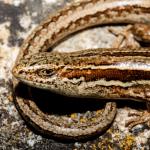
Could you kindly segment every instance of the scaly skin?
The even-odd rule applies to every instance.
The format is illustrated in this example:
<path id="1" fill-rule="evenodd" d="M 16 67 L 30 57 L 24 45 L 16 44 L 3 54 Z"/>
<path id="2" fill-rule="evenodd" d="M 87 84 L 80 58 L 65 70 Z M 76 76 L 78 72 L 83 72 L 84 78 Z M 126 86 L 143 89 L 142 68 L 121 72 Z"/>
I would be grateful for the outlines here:
<path id="1" fill-rule="evenodd" d="M 47 52 L 47 49 L 55 44 L 63 38 L 72 33 L 92 26 L 105 24 L 130 23 L 130 24 L 141 23 L 150 24 L 150 0 L 104 0 L 106 1 L 98 0 L 92 0 L 75 4 L 61 10 L 55 14 L 50 16 L 47 20 L 41 23 L 31 34 L 25 41 L 22 46 L 14 67 L 12 72 L 15 77 L 31 86 L 49 90 L 61 94 L 69 96 L 97 98 L 99 99 L 104 98 L 108 99 L 129 98 L 136 100 L 149 101 L 149 89 L 150 83 L 149 79 L 150 75 L 150 64 L 149 49 L 102 49 L 82 51 L 74 53 L 64 54 Z M 24 118 L 37 129 L 46 134 L 69 139 L 80 139 L 94 135 L 106 129 L 114 119 L 116 111 L 116 103 L 107 103 L 103 115 L 99 117 L 98 122 L 88 125 L 78 127 L 73 129 L 66 127 L 57 124 L 57 120 L 53 120 L 51 116 L 40 111 L 40 110 L 32 100 L 25 101 L 25 100 L 18 97 L 16 99 L 16 105 Z"/>

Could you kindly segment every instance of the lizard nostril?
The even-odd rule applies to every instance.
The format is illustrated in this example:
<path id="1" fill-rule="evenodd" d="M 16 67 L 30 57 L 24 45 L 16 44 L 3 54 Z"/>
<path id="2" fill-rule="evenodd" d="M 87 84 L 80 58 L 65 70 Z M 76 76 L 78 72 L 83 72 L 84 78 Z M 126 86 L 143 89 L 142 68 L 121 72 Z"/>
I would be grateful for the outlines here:
<path id="1" fill-rule="evenodd" d="M 21 70 L 17 73 L 22 74 L 25 72 L 22 70 Z"/>

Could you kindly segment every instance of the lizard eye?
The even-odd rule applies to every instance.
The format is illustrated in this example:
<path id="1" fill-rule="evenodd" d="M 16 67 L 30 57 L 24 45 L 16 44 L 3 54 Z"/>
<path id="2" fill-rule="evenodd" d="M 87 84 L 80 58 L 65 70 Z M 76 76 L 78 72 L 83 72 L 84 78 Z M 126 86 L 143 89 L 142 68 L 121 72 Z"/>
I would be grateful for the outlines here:
<path id="1" fill-rule="evenodd" d="M 48 76 L 46 77 L 51 76 L 56 73 L 53 71 L 55 70 L 50 69 L 42 69 L 37 71 L 39 76 Z"/>

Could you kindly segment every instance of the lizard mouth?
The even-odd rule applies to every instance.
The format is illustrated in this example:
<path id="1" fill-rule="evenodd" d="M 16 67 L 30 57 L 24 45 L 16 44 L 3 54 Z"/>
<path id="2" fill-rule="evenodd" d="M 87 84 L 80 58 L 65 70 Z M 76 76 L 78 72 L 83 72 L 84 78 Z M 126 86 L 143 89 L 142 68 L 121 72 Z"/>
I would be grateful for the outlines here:
<path id="1" fill-rule="evenodd" d="M 35 88 L 44 89 L 49 89 L 49 86 L 46 84 L 42 83 L 42 81 L 38 80 L 40 81 L 34 80 L 36 81 L 32 80 L 31 80 L 24 78 L 17 77 L 18 80 L 27 85 Z"/>
<path id="2" fill-rule="evenodd" d="M 23 83 L 32 87 L 37 87 L 35 88 L 50 90 L 50 89 L 54 89 L 54 84 L 56 87 L 56 84 L 57 76 L 50 74 L 53 76 L 49 77 L 48 76 L 44 77 L 40 75 L 34 74 L 36 73 L 26 72 L 25 71 L 22 73 L 14 73 L 13 71 L 13 75 L 21 82 L 23 82 Z"/>

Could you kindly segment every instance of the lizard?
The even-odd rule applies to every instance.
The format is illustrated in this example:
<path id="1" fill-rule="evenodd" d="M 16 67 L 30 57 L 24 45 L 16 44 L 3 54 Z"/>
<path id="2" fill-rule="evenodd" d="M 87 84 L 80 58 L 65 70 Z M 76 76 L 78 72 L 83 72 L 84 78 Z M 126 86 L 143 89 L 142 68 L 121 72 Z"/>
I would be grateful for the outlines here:
<path id="1" fill-rule="evenodd" d="M 109 101 L 111 99 L 129 99 L 133 100 L 144 101 L 149 105 L 150 89 L 149 71 L 150 63 L 149 57 L 150 55 L 149 48 L 134 48 L 136 49 L 128 48 L 115 48 L 105 49 L 107 48 L 85 50 L 71 53 L 62 53 L 50 52 L 47 50 L 65 37 L 73 33 L 89 27 L 99 25 L 123 23 L 128 24 L 150 24 L 150 1 L 148 0 L 100 0 L 89 0 L 73 4 L 51 15 L 36 28 L 23 43 L 20 49 L 20 51 L 12 71 L 13 75 L 20 81 L 27 84 L 27 85 L 47 90 L 67 96 L 100 99 L 104 98 Z M 16 98 L 16 102 L 17 106 L 24 118 L 30 122 L 34 126 L 44 133 L 52 135 L 56 137 L 60 137 L 68 139 L 80 139 L 94 135 L 104 130 L 109 125 L 110 125 L 114 118 L 116 113 L 116 102 L 107 102 L 104 112 L 100 117 L 95 124 L 86 125 L 79 128 L 66 128 L 51 122 L 51 119 L 48 115 L 41 112 L 33 101 L 26 101 L 22 99 Z M 135 125 L 132 120 L 131 126 Z"/>

